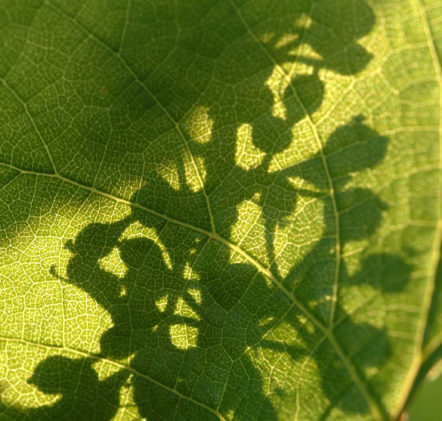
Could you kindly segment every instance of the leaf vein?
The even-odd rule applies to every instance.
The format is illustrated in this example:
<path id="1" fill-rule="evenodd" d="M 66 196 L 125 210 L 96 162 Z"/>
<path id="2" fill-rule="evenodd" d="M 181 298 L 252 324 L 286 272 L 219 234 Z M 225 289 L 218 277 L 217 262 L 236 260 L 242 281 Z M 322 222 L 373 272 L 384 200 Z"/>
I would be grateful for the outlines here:
<path id="1" fill-rule="evenodd" d="M 120 53 L 109 46 L 106 42 L 95 35 L 83 25 L 76 18 L 71 16 L 58 7 L 49 2 L 45 3 L 54 11 L 58 14 L 66 18 L 71 22 L 79 29 L 117 58 L 129 74 L 134 80 L 147 94 L 156 104 L 159 107 L 166 117 L 173 125 L 179 136 L 182 140 L 185 148 L 190 157 L 202 191 L 205 201 L 212 231 L 214 234 L 216 231 L 213 214 L 209 198 L 206 191 L 201 175 L 190 148 L 187 138 L 184 133 L 178 120 L 175 119 L 152 91 L 140 77 L 136 73 Z"/>
<path id="2" fill-rule="evenodd" d="M 115 361 L 104 357 L 98 354 L 80 350 L 73 348 L 64 346 L 44 344 L 28 340 L 8 337 L 0 336 L 0 340 L 4 342 L 21 343 L 19 344 L 34 346 L 48 350 L 55 350 L 69 352 L 84 357 L 104 362 L 125 370 L 136 376 L 141 377 L 158 386 L 176 395 L 180 398 L 188 401 L 209 411 L 219 419 L 224 421 L 225 419 L 218 411 L 201 402 L 200 402 L 189 396 L 185 395 L 177 390 L 164 384 L 150 376 L 141 372 L 126 364 Z"/>

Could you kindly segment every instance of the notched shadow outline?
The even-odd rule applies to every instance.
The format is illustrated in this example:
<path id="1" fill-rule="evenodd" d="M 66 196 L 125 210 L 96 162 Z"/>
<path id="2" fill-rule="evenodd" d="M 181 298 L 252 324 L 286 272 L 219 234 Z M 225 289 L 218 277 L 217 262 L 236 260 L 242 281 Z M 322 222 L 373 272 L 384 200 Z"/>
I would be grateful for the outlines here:
<path id="1" fill-rule="evenodd" d="M 297 311 L 273 308 L 281 296 L 252 265 L 230 262 L 230 250 L 196 232 L 186 233 L 192 245 L 186 250 L 167 229 L 166 224 L 134 207 L 129 216 L 117 222 L 90 224 L 64 245 L 72 254 L 63 279 L 52 266 L 49 274 L 82 289 L 111 315 L 113 326 L 100 337 L 100 353 L 97 358 L 130 359 L 130 369 L 147 374 L 167 386 L 162 389 L 156 384 L 122 369 L 101 381 L 93 367 L 95 358 L 72 359 L 62 356 L 52 356 L 40 362 L 28 382 L 47 394 L 62 394 L 55 404 L 32 409 L 0 406 L 1 412 L 17 418 L 58 419 L 74 416 L 98 420 L 110 420 L 120 407 L 119 394 L 122 387 L 131 385 L 140 416 L 156 419 L 227 416 L 233 411 L 236 419 L 278 419 L 276 410 L 264 390 L 261 372 L 247 352 L 251 349 L 265 349 L 289 355 L 292 360 L 309 357 L 314 360 L 321 378 L 322 391 L 331 403 L 324 416 L 336 405 L 347 414 L 367 413 L 368 409 L 361 397 L 348 392 L 353 383 L 344 367 L 336 368 L 336 355 L 329 352 L 325 339 L 312 354 L 308 345 L 318 343 L 318 332 L 302 329 Z M 230 211 L 216 217 L 215 224 L 228 239 L 238 215 L 238 205 L 259 195 L 258 204 L 264 221 L 266 250 L 272 273 L 278 272 L 274 247 L 274 233 L 277 225 L 283 225 L 296 208 L 297 194 L 323 200 L 325 234 L 282 281 L 298 294 L 319 303 L 313 310 L 321 317 L 328 314 L 327 292 L 319 288 L 317 297 L 308 296 L 319 274 L 337 258 L 326 259 L 335 245 L 325 236 L 335 229 L 329 215 L 333 212 L 326 184 L 318 180 L 317 173 L 324 172 L 323 159 L 319 152 L 308 160 L 279 171 L 269 172 L 270 165 L 275 155 L 287 149 L 293 141 L 292 128 L 321 106 L 325 89 L 319 73 L 322 68 L 344 75 L 355 74 L 365 68 L 372 57 L 357 41 L 374 26 L 374 13 L 363 0 L 341 0 L 333 5 L 342 12 L 351 6 L 359 9 L 364 19 L 349 32 L 347 25 L 330 24 L 331 5 L 307 1 L 299 2 L 293 18 L 305 15 L 311 20 L 308 28 L 281 24 L 280 28 L 261 28 L 274 33 L 264 46 L 278 65 L 287 61 L 296 61 L 311 67 L 311 74 L 294 75 L 282 98 L 286 113 L 286 120 L 273 116 L 274 97 L 265 85 L 273 69 L 263 70 L 249 88 L 251 92 L 259 90 L 264 111 L 256 116 L 246 95 L 237 108 L 236 122 L 251 124 L 253 144 L 265 155 L 258 166 L 247 170 L 236 165 L 234 153 L 236 138 L 225 129 L 221 111 L 208 108 L 214 123 L 209 144 L 191 144 L 192 153 L 197 157 L 210 158 L 214 151 L 227 151 L 221 161 L 206 159 L 207 178 L 204 185 L 217 205 L 224 200 L 221 192 L 237 185 L 246 186 L 228 196 Z M 355 173 L 378 166 L 385 154 L 388 140 L 365 125 L 364 116 L 356 116 L 332 133 L 323 147 L 323 153 L 335 184 L 337 203 L 348 210 L 341 217 L 341 244 L 370 237 L 380 225 L 384 203 L 369 189 L 347 187 Z M 364 257 L 357 272 L 351 275 L 342 260 L 341 277 L 347 286 L 367 284 L 386 294 L 400 290 L 409 280 L 410 267 L 399 257 L 383 253 Z M 204 202 L 201 191 L 195 193 L 186 185 L 183 160 L 177 155 L 180 189 L 176 192 L 157 172 L 151 181 L 133 195 L 133 202 L 155 205 L 159 192 L 169 192 L 167 209 L 183 203 L 191 208 Z M 338 301 L 336 311 L 340 320 L 334 328 L 361 337 L 361 341 L 377 337 L 382 349 L 377 359 L 364 358 L 365 366 L 379 367 L 388 359 L 390 348 L 386 331 L 366 323 L 355 323 Z M 165 264 L 162 250 L 153 240 L 146 238 L 122 238 L 124 231 L 134 222 L 155 229 L 162 244 L 173 257 L 172 268 Z M 296 331 L 306 347 L 297 347 L 266 338 L 283 317 Z M 198 332 L 195 342 L 189 349 L 179 349 L 171 339 L 170 328 L 177 325 L 192 327 Z M 128 269 L 122 278 L 103 269 L 98 262 L 116 249 Z M 293 56 L 292 50 L 306 44 L 321 58 Z M 316 188 L 298 190 L 289 181 L 289 177 L 300 177 Z M 207 33 L 183 34 L 183 43 L 198 43 Z M 184 270 L 189 264 L 200 280 L 185 279 Z M 335 376 L 346 378 L 347 386 L 335 391 Z M 207 393 L 206 401 L 195 406 L 192 395 Z M 175 315 L 178 305 L 187 306 L 190 316 Z M 296 37 L 282 47 L 277 43 L 288 33 Z M 392 283 L 391 271 L 400 273 Z M 165 304 L 160 309 L 157 302 L 165 297 Z M 214 378 L 225 379 L 218 385 Z M 297 102 L 295 96 L 301 97 L 302 105 Z"/>

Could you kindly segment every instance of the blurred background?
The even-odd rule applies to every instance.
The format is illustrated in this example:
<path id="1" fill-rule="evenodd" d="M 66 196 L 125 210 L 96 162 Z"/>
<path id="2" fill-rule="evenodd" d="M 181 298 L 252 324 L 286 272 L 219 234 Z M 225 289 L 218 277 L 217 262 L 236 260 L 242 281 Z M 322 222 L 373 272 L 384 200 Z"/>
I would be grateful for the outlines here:
<path id="1" fill-rule="evenodd" d="M 408 421 L 438 421 L 442 420 L 442 362 L 441 360 L 429 374 L 426 379 L 418 390 L 416 394 L 412 399 L 407 410 Z"/>

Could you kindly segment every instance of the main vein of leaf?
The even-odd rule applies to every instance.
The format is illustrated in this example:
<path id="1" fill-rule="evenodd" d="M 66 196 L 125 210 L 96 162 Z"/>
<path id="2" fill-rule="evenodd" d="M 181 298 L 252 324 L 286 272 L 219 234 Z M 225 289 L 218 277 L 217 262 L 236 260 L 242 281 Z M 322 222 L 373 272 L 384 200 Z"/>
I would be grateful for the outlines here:
<path id="1" fill-rule="evenodd" d="M 54 178 L 77 187 L 106 198 L 141 210 L 151 214 L 173 224 L 181 226 L 200 233 L 212 239 L 220 242 L 228 247 L 243 257 L 248 261 L 260 272 L 274 283 L 301 311 L 305 313 L 318 328 L 325 333 L 330 330 L 320 322 L 302 303 L 298 301 L 294 294 L 285 287 L 273 274 L 270 270 L 263 265 L 256 259 L 240 247 L 226 239 L 218 234 L 179 220 L 177 220 L 138 203 L 108 193 L 94 187 L 85 185 L 60 174 L 47 173 L 22 169 L 16 166 L 6 163 L 0 162 L 0 166 L 6 167 L 12 170 L 17 171 L 24 175 L 28 175 Z"/>
<path id="2" fill-rule="evenodd" d="M 98 354 L 88 352 L 64 346 L 41 344 L 41 343 L 20 339 L 0 336 L 0 340 L 7 342 L 17 343 L 39 347 L 45 349 L 55 349 L 59 351 L 63 351 L 74 354 L 84 358 L 91 358 L 95 360 L 104 362 L 125 370 L 135 375 L 145 379 L 153 383 L 159 387 L 163 388 L 176 395 L 180 398 L 191 402 L 194 404 L 203 408 L 211 413 L 221 420 L 225 421 L 225 418 L 217 411 L 207 405 L 188 396 L 183 394 L 177 390 L 160 382 L 157 380 L 135 369 L 129 365 L 118 362 L 104 357 Z"/>
<path id="3" fill-rule="evenodd" d="M 259 39 L 253 31 L 247 22 L 239 9 L 232 0 L 228 0 L 244 26 L 256 44 L 264 53 L 270 61 L 272 65 L 278 68 L 288 84 L 289 88 L 298 104 L 301 108 L 305 116 L 313 134 L 320 156 L 329 187 L 329 192 L 335 221 L 336 241 L 335 249 L 336 259 L 331 306 L 329 321 L 330 328 L 333 327 L 336 306 L 338 298 L 338 284 L 340 271 L 341 255 L 341 246 L 340 231 L 339 216 L 334 185 L 328 165 L 326 157 L 323 150 L 323 144 L 320 136 L 318 132 L 317 127 L 291 80 L 291 75 L 287 74 L 283 67 L 275 60 L 266 47 Z"/>
<path id="4" fill-rule="evenodd" d="M 162 104 L 153 92 L 149 88 L 143 80 L 142 81 L 132 68 L 120 53 L 120 52 L 113 49 L 79 22 L 79 21 L 65 12 L 63 10 L 47 1 L 46 4 L 57 13 L 61 14 L 71 22 L 81 31 L 103 47 L 119 60 L 122 65 L 134 80 L 147 94 L 151 98 L 173 125 L 183 142 L 183 144 L 190 158 L 196 174 L 205 200 L 210 222 L 212 232 L 216 234 L 216 231 L 213 214 L 208 196 L 199 170 L 197 166 L 185 135 L 179 123 Z"/>
<path id="5" fill-rule="evenodd" d="M 417 337 L 414 361 L 405 382 L 405 385 L 401 394 L 401 398 L 396 409 L 395 414 L 399 414 L 405 405 L 421 366 L 425 359 L 427 350 L 423 348 L 425 336 L 426 328 L 430 316 L 430 312 L 436 284 L 436 276 L 438 264 L 441 258 L 440 252 L 442 241 L 442 134 L 442 69 L 441 58 L 437 51 L 435 38 L 424 6 L 421 0 L 416 0 L 415 4 L 421 20 L 427 42 L 427 47 L 431 57 L 436 78 L 439 85 L 439 177 L 438 200 L 438 220 L 435 233 L 428 275 L 429 281 L 425 292 L 422 306 L 423 314 L 419 329 L 417 329 Z M 438 334 L 429 345 L 437 348 L 437 342 L 442 340 L 441 334 Z"/>
<path id="6" fill-rule="evenodd" d="M 289 85 L 291 91 L 306 117 L 317 144 L 323 166 L 328 182 L 333 211 L 335 218 L 336 242 L 336 261 L 331 309 L 328 328 L 323 327 L 323 332 L 327 337 L 357 386 L 360 392 L 369 406 L 371 411 L 378 419 L 386 417 L 386 412 L 381 403 L 376 397 L 371 394 L 361 375 L 351 361 L 345 354 L 334 336 L 333 331 L 334 316 L 337 302 L 338 284 L 340 270 L 341 248 L 339 217 L 334 186 L 332 178 L 324 152 L 322 142 L 316 126 L 313 120 L 305 106 L 296 89 L 293 85 L 289 76 L 273 57 L 265 46 L 258 38 L 249 26 L 242 13 L 232 0 L 228 0 L 251 37 L 272 63 L 275 66 L 281 71 Z"/>

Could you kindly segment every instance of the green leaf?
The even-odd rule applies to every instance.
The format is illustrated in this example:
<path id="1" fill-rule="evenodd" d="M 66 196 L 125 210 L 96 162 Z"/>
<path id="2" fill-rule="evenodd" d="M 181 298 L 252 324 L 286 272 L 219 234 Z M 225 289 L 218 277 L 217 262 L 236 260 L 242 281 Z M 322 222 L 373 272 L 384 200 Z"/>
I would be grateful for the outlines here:
<path id="1" fill-rule="evenodd" d="M 168 420 L 385 419 L 399 417 L 414 387 L 440 356 L 442 333 L 442 275 L 438 269 L 442 231 L 440 129 L 442 30 L 439 0 L 127 0 L 0 0 L 0 419 L 63 420 Z"/>

